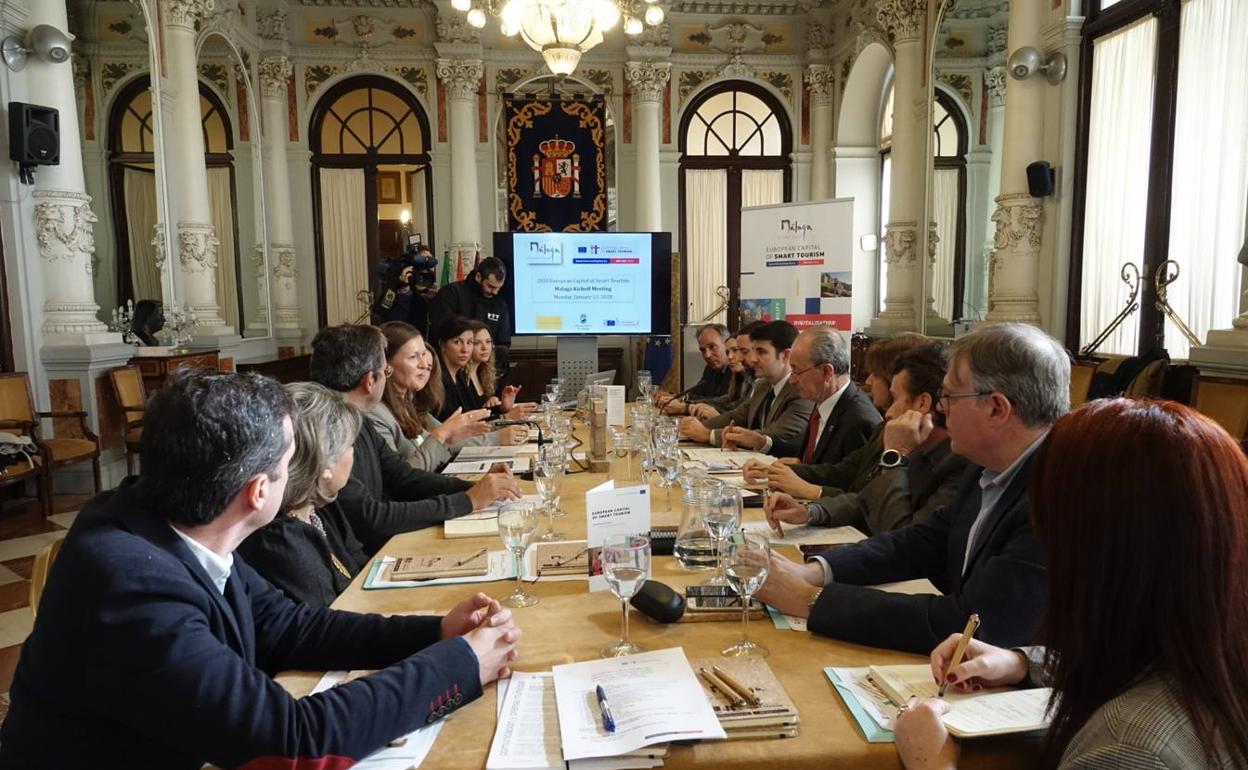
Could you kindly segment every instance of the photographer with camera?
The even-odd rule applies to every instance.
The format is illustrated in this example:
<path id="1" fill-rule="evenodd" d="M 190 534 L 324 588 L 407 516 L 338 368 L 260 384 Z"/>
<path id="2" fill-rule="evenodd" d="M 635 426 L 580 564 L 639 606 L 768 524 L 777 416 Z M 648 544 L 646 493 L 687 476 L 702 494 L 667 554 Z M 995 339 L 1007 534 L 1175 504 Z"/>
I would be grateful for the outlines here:
<path id="1" fill-rule="evenodd" d="M 482 260 L 476 268 L 462 281 L 447 284 L 438 291 L 429 310 L 429 324 L 436 334 L 441 325 L 456 316 L 485 323 L 493 341 L 499 374 L 504 373 L 509 365 L 509 349 L 511 333 L 511 311 L 500 293 L 506 279 L 506 268 L 502 261 L 494 257 L 489 257 Z"/>
<path id="2" fill-rule="evenodd" d="M 376 322 L 401 321 L 409 324 L 427 335 L 429 327 L 430 304 L 436 292 L 436 259 L 427 245 L 420 244 L 413 235 L 404 254 L 381 264 L 379 271 L 381 286 L 374 312 Z"/>

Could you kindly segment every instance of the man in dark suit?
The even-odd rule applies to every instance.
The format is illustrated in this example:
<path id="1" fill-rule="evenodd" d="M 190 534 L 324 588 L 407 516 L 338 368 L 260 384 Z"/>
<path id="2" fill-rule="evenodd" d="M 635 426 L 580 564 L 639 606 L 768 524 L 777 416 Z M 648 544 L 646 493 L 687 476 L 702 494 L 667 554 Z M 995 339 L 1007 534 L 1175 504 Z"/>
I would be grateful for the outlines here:
<path id="1" fill-rule="evenodd" d="M 1061 345 L 1036 328 L 1025 324 L 997 324 L 982 328 L 954 342 L 938 406 L 945 415 L 952 451 L 975 463 L 964 475 L 954 502 L 934 512 L 927 521 L 876 535 L 857 544 L 831 549 L 801 565 L 773 555 L 770 575 L 757 597 L 786 613 L 807 617 L 810 631 L 859 643 L 925 654 L 950 634 L 960 630 L 972 612 L 981 615 L 981 639 L 1002 647 L 1027 643 L 1047 599 L 1044 560 L 1031 528 L 1028 490 L 1032 458 L 1053 423 L 1069 409 L 1069 358 Z M 920 578 L 930 579 L 943 596 L 884 593 L 868 586 Z M 914 421 L 909 444 L 921 445 L 933 428 L 930 421 Z"/>
<path id="2" fill-rule="evenodd" d="M 393 535 L 438 524 L 478 509 L 498 499 L 519 498 L 519 485 L 506 469 L 486 474 L 476 483 L 413 468 L 386 444 L 369 420 L 364 420 L 354 446 L 354 461 L 350 480 L 337 499 L 369 556 L 375 554 Z M 389 368 L 385 359 L 385 339 L 380 330 L 373 326 L 344 324 L 323 329 L 313 338 L 310 368 L 312 378 L 324 386 L 343 393 L 346 400 L 366 414 L 382 399 Z"/>
<path id="3" fill-rule="evenodd" d="M 779 456 L 794 455 L 799 447 L 813 404 L 801 395 L 792 379 L 791 352 L 798 331 L 788 321 L 772 321 L 759 325 L 750 332 L 750 348 L 746 357 L 758 379 L 749 399 L 730 411 L 705 420 L 689 417 L 681 421 L 681 434 L 692 440 L 717 446 L 755 450 Z"/>
<path id="4" fill-rule="evenodd" d="M 24 645 L 11 690 L 11 705 L 0 733 L 0 768 L 28 770 L 78 768 L 196 770 L 206 761 L 228 768 L 346 767 L 393 740 L 477 698 L 485 684 L 506 675 L 519 633 L 507 612 L 480 593 L 442 618 L 364 615 L 314 608 L 291 601 L 232 553 L 244 538 L 273 519 L 281 502 L 293 451 L 292 402 L 279 383 L 256 374 L 238 375 L 192 370 L 179 374 L 154 395 L 146 408 L 142 473 L 89 502 L 70 529 L 42 597 L 34 629 Z M 295 699 L 270 677 L 283 669 L 374 669 L 379 672 L 307 698 Z"/>
<path id="5" fill-rule="evenodd" d="M 815 403 L 808 422 L 802 449 L 796 455 L 803 464 L 837 463 L 868 440 L 883 419 L 869 397 L 851 382 L 849 346 L 843 334 L 829 327 L 822 326 L 804 330 L 795 341 L 791 360 L 793 368 L 792 381 L 796 383 L 800 394 Z"/>
<path id="6" fill-rule="evenodd" d="M 732 378 L 727 344 L 731 336 L 727 327 L 717 323 L 704 325 L 698 329 L 696 337 L 698 349 L 706 364 L 700 379 L 685 391 L 680 399 L 675 394 L 659 389 L 654 395 L 655 404 L 661 406 L 666 414 L 689 414 L 689 405 L 724 396 L 727 392 Z"/>
<path id="7" fill-rule="evenodd" d="M 926 520 L 935 510 L 952 502 L 968 464 L 965 458 L 952 453 L 943 418 L 936 407 L 947 366 L 942 345 L 929 342 L 898 355 L 889 372 L 891 403 L 886 414 L 889 421 L 868 442 L 836 464 L 792 465 L 779 462 L 760 468 L 747 463 L 746 479 L 763 481 L 776 490 L 768 497 L 765 508 L 768 522 L 775 528 L 785 523 L 835 527 L 851 525 L 871 535 Z M 932 423 L 926 439 L 919 446 L 910 443 L 922 422 Z"/>

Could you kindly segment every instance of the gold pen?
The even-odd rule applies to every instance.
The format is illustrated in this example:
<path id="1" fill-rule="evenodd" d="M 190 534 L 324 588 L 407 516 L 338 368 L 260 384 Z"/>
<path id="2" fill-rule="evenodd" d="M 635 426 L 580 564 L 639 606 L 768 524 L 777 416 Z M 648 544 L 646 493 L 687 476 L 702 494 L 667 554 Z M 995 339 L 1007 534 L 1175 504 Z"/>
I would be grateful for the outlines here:
<path id="1" fill-rule="evenodd" d="M 774 526 L 770 526 L 771 531 L 779 538 L 784 538 L 784 533 L 782 525 L 777 519 Z M 770 503 L 771 491 L 769 487 L 765 487 L 763 491 L 764 503 L 764 511 L 768 509 Z"/>
<path id="2" fill-rule="evenodd" d="M 741 697 L 735 690 L 724 682 L 718 676 L 702 667 L 700 672 L 708 682 L 717 687 L 722 694 L 731 701 L 731 705 L 735 708 L 747 705 L 747 701 Z"/>
<path id="3" fill-rule="evenodd" d="M 488 553 L 488 548 L 482 548 L 477 552 L 455 563 L 455 566 L 462 566 L 470 562 L 475 560 L 482 555 Z"/>
<path id="4" fill-rule="evenodd" d="M 980 624 L 979 614 L 972 614 L 969 618 L 951 659 L 945 670 L 938 688 L 938 697 L 944 697 L 948 684 L 948 674 L 961 663 L 970 640 Z"/>
<path id="5" fill-rule="evenodd" d="M 699 673 L 702 677 L 710 686 L 712 691 L 727 701 L 730 707 L 734 705 L 735 700 L 732 695 L 724 690 L 721 686 L 724 683 L 718 681 L 704 668 L 700 668 Z"/>
<path id="6" fill-rule="evenodd" d="M 732 688 L 748 704 L 756 707 L 761 705 L 761 701 L 758 697 L 754 695 L 750 689 L 742 685 L 724 670 L 717 666 L 713 666 L 712 669 L 715 674 Z"/>

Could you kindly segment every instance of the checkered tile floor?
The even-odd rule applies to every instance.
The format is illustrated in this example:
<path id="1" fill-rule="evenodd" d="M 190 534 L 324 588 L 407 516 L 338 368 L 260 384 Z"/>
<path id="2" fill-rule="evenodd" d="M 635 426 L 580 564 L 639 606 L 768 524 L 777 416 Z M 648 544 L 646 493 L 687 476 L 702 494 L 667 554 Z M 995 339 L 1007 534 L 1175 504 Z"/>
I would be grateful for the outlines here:
<path id="1" fill-rule="evenodd" d="M 35 500 L 10 503 L 0 513 L 0 720 L 8 709 L 8 693 L 22 644 L 31 629 L 33 621 L 29 605 L 30 579 L 34 556 L 51 541 L 63 537 L 89 496 L 77 495 L 64 495 L 53 498 L 53 515 L 45 519 Z"/>

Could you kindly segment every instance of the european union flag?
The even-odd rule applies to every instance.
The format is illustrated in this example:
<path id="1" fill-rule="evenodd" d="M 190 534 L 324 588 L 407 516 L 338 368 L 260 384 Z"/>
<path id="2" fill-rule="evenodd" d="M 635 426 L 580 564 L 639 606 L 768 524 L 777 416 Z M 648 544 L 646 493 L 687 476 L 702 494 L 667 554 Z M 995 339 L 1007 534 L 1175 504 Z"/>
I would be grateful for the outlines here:
<path id="1" fill-rule="evenodd" d="M 653 337 L 648 338 L 645 351 L 643 368 L 652 373 L 653 382 L 661 383 L 666 376 L 672 365 L 673 356 L 671 336 Z"/>
<path id="2" fill-rule="evenodd" d="M 577 247 L 578 254 L 579 253 L 587 253 L 588 249 L 588 248 L 584 246 L 579 246 L 581 247 Z"/>

